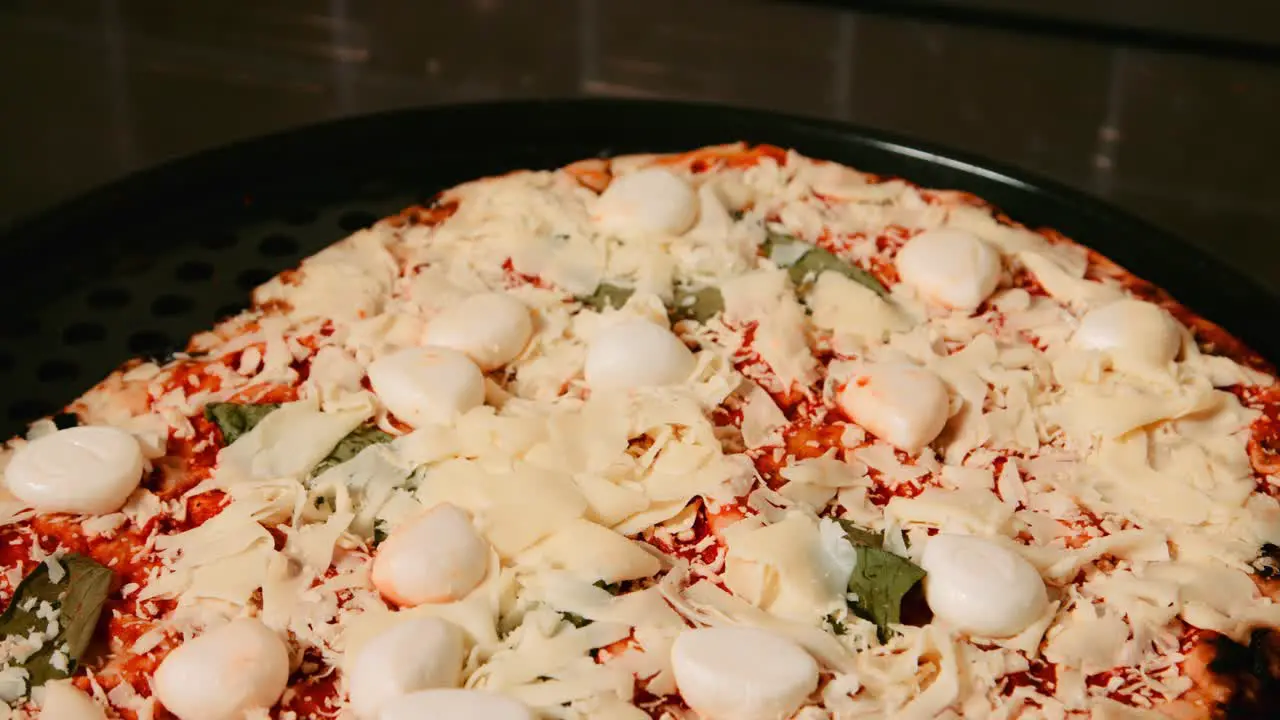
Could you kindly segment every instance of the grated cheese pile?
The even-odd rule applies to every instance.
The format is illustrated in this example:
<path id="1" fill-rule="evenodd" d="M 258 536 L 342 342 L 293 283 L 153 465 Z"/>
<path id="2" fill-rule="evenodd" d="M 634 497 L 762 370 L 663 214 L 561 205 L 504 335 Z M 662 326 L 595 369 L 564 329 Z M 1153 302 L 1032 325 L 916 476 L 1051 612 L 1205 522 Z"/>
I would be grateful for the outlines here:
<path id="1" fill-rule="evenodd" d="M 1245 640 L 1254 628 L 1280 626 L 1280 612 L 1254 567 L 1261 545 L 1280 542 L 1277 479 L 1254 470 L 1248 444 L 1270 376 L 1201 349 L 1193 332 L 1160 309 L 1153 324 L 1082 329 L 1082 318 L 1133 296 L 1120 279 L 1094 273 L 1084 248 L 1007 222 L 956 193 L 934 192 L 791 154 L 725 146 L 680 156 L 637 156 L 477 180 L 339 242 L 257 289 L 254 308 L 192 339 L 188 355 L 164 364 L 132 363 L 71 406 L 85 424 L 119 427 L 137 439 L 148 470 L 118 513 L 52 517 L 91 548 L 117 541 L 122 577 L 108 606 L 109 653 L 83 662 L 75 684 L 99 705 L 127 718 L 164 718 L 152 673 L 166 655 L 237 618 L 256 618 L 286 643 L 292 680 L 270 717 L 361 718 L 350 700 L 361 650 L 387 631 L 427 617 L 445 621 L 464 638 L 458 686 L 509 696 L 542 718 L 695 718 L 696 690 L 706 716 L 743 681 L 730 672 L 678 688 L 678 639 L 698 628 L 753 628 L 787 640 L 817 662 L 818 677 L 779 718 L 1087 718 L 1192 717 L 1212 706 L 1185 662 L 1200 632 Z M 978 536 L 1039 572 L 1048 598 L 1029 624 L 996 638 L 959 627 L 941 604 L 943 572 L 924 578 L 933 617 L 907 614 L 886 633 L 858 612 L 850 584 L 859 556 L 839 520 L 879 535 L 875 549 L 917 566 L 937 537 Z M 369 371 L 424 343 L 434 320 L 478 295 L 502 294 L 528 309 L 532 330 L 513 357 L 482 374 L 438 375 L 454 411 L 445 422 L 412 423 L 389 408 L 420 389 Z M 427 602 L 398 602 L 373 569 L 380 550 L 415 532 L 424 513 L 446 504 L 462 511 L 483 543 L 477 584 Z M 999 253 L 995 289 L 976 309 L 946 305 L 966 281 L 944 264 L 894 267 L 899 249 L 920 235 L 945 230 Z M 0 640 L 0 695 L 14 717 L 42 717 L 20 663 L 43 637 Z M 691 352 L 632 362 L 651 349 L 637 344 L 598 360 L 610 329 L 638 321 L 669 331 Z M 281 405 L 225 447 L 203 412 L 214 403 Z M 7 543 L 28 543 L 35 563 L 45 554 L 28 505 L 5 492 L 2 515 Z M 661 167 L 688 189 L 689 215 L 665 186 L 606 197 L 602 189 Z M 677 297 L 710 287 L 723 303 L 705 318 L 669 320 Z M 829 268 L 799 277 L 815 246 L 887 287 Z M 331 463 L 345 437 L 375 430 L 390 436 Z M 905 367 L 939 380 L 937 396 L 884 370 Z M 620 303 L 586 303 L 604 285 L 630 291 Z M 30 438 L 11 441 L 1 462 L 53 428 L 37 423 Z M 763 248 L 777 236 L 804 242 L 769 254 Z M 6 571 L 2 587 L 9 596 L 23 574 Z M 434 539 L 414 551 L 426 555 L 453 542 Z M 624 381 L 676 372 L 680 381 Z"/>

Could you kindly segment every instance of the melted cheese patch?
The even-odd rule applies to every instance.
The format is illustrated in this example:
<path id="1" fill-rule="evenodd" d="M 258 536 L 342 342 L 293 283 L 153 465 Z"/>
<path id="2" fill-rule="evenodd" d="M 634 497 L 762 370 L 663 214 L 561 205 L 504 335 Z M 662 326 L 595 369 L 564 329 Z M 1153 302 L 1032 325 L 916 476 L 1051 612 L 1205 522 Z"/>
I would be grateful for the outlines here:
<path id="1" fill-rule="evenodd" d="M 524 553 L 519 560 L 520 565 L 531 567 L 548 567 L 567 570 L 583 577 L 589 581 L 602 581 L 609 584 L 654 576 L 661 567 L 659 559 L 636 543 L 615 532 L 588 520 L 579 519 L 573 521 Z"/>
<path id="2" fill-rule="evenodd" d="M 504 558 L 512 558 L 539 541 L 553 534 L 566 523 L 582 516 L 587 507 L 586 500 L 573 482 L 567 478 L 524 464 L 488 469 L 474 461 L 454 460 L 437 466 L 424 479 L 417 491 L 418 498 L 426 507 L 447 502 L 468 510 L 474 517 L 485 537 Z"/>
<path id="3" fill-rule="evenodd" d="M 753 348 L 770 368 L 784 389 L 795 383 L 808 386 L 816 376 L 816 363 L 809 348 L 804 330 L 805 326 L 804 312 L 793 294 L 786 270 L 759 270 L 736 277 L 721 284 L 720 288 L 725 304 L 724 316 L 728 322 L 740 324 L 755 323 Z"/>
<path id="4" fill-rule="evenodd" d="M 820 274 L 805 302 L 812 311 L 811 320 L 815 327 L 830 331 L 836 335 L 850 335 L 870 341 L 884 341 L 891 333 L 908 331 L 913 325 L 912 319 L 897 307 L 884 299 L 874 291 L 838 273 L 828 271 Z"/>
<path id="5" fill-rule="evenodd" d="M 851 567 L 845 568 L 827 553 L 818 524 L 806 514 L 793 511 L 777 522 L 765 526 L 747 519 L 725 530 L 729 548 L 724 571 L 725 583 L 735 594 L 780 617 L 796 620 L 814 620 L 825 616 L 843 606 L 843 596 Z"/>

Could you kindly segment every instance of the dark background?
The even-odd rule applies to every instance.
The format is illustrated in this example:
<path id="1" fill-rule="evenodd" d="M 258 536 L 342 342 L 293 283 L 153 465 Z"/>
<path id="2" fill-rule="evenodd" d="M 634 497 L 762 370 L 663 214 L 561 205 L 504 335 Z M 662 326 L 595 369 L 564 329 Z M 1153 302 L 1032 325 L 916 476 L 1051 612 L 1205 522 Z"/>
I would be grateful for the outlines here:
<path id="1" fill-rule="evenodd" d="M 1179 0 L 958 0 L 837 3 L 728 0 L 453 0 L 364 2 L 357 0 L 183 0 L 7 0 L 0 4 L 0 227 L 137 169 L 238 139 L 332 118 L 409 106 L 487 99 L 603 95 L 707 100 L 856 122 L 956 147 L 1052 178 L 1104 198 L 1217 253 L 1232 265 L 1273 287 L 1280 285 L 1280 169 L 1280 3 L 1257 0 L 1214 2 Z"/>

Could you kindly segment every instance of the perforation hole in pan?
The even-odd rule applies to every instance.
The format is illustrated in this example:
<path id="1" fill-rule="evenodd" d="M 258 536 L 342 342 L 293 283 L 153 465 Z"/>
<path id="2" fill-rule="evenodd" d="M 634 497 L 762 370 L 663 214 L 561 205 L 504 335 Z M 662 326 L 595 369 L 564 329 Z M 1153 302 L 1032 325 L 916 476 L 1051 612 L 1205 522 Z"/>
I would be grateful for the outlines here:
<path id="1" fill-rule="evenodd" d="M 265 215 L 260 207 L 251 222 L 201 230 L 196 238 L 181 238 L 169 243 L 138 243 L 137 254 L 120 256 L 100 277 L 39 311 L 39 318 L 17 314 L 0 323 L 0 383 L 10 389 L 0 410 L 0 438 L 22 431 L 26 422 L 56 412 L 116 368 L 121 359 L 133 357 L 165 359 L 183 348 L 190 336 L 247 307 L 252 289 L 281 271 L 296 266 L 304 258 L 415 201 L 416 194 L 404 193 L 378 199 L 279 210 Z"/>

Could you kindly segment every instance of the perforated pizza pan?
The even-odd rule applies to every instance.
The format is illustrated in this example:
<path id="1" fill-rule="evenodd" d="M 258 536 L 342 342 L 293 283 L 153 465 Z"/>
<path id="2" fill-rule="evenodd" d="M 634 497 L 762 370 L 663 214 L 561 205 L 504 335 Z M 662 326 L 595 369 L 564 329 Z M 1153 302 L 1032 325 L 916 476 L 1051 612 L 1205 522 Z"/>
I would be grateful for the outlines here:
<path id="1" fill-rule="evenodd" d="M 878 174 L 905 178 L 927 187 L 962 189 L 982 197 L 1030 227 L 1052 227 L 1109 257 L 1245 340 L 1269 359 L 1280 357 L 1280 336 L 1269 331 L 1270 318 L 1280 315 L 1280 295 L 1264 290 L 1192 246 L 1071 190 L 948 151 L 848 125 L 708 105 L 622 100 L 579 100 L 483 104 L 407 110 L 334 122 L 237 144 L 174 162 L 107 186 L 17 227 L 0 240 L 5 276 L 0 292 L 0 438 L 21 430 L 26 422 L 57 411 L 129 357 L 162 356 L 184 345 L 186 338 L 246 306 L 250 290 L 269 277 L 380 217 L 465 180 L 522 168 L 553 168 L 581 158 L 636 152 L 675 151 L 738 140 L 774 144 Z"/>

